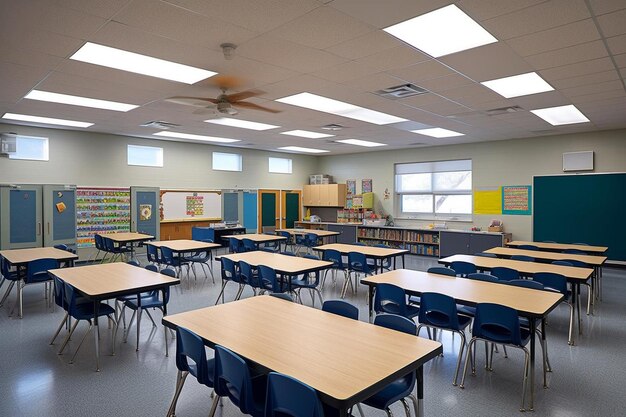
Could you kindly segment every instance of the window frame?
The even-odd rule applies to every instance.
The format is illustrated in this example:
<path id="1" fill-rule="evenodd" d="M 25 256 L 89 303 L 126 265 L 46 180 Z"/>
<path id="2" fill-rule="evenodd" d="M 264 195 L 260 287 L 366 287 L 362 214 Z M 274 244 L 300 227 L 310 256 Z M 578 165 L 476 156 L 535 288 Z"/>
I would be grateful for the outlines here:
<path id="1" fill-rule="evenodd" d="M 237 172 L 243 172 L 243 158 L 242 154 L 235 153 L 221 152 L 214 152 L 216 151 L 212 152 L 212 170 L 216 171 Z M 239 164 L 238 169 L 222 168 L 216 168 L 215 165 L 215 158 L 219 155 L 227 155 L 231 156 L 233 155 L 237 156 Z"/>
<path id="2" fill-rule="evenodd" d="M 473 168 L 471 159 L 463 160 L 435 161 L 408 163 L 400 163 L 394 164 L 394 192 L 395 212 L 396 218 L 403 219 L 432 220 L 465 221 L 473 221 Z M 449 173 L 452 172 L 469 172 L 470 176 L 470 181 L 469 188 L 456 190 L 454 189 L 439 189 L 435 186 L 437 174 Z M 457 195 L 469 196 L 470 204 L 466 213 L 438 213 L 437 202 L 438 198 L 442 196 L 459 196 Z M 401 190 L 401 175 L 425 174 L 430 174 L 430 189 L 427 191 L 405 191 Z M 431 201 L 432 207 L 430 212 L 416 212 L 404 211 L 404 197 L 413 195 L 418 196 L 431 196 Z"/>
<path id="3" fill-rule="evenodd" d="M 159 168 L 163 168 L 164 164 L 164 150 L 162 147 L 148 146 L 141 145 L 127 144 L 127 166 L 137 166 L 144 167 Z M 149 149 L 153 150 L 155 149 L 159 150 L 160 156 L 160 165 L 157 160 L 157 164 L 152 164 L 150 165 L 142 163 L 131 163 L 129 159 L 130 157 L 130 151 L 129 153 L 131 147 L 137 149 Z"/>
<path id="4" fill-rule="evenodd" d="M 45 137 L 30 136 L 24 135 L 16 135 L 16 152 L 8 155 L 9 159 L 18 160 L 23 160 L 45 162 L 49 162 L 49 138 Z M 43 143 L 42 152 L 44 156 L 40 158 L 22 157 L 19 156 L 19 143 L 20 139 L 34 140 L 38 140 Z"/>
<path id="5" fill-rule="evenodd" d="M 272 157 L 268 157 L 268 171 L 269 173 L 282 174 L 293 174 L 293 160 L 290 158 Z M 288 171 L 282 171 L 272 170 L 272 160 L 275 160 L 288 161 Z"/>

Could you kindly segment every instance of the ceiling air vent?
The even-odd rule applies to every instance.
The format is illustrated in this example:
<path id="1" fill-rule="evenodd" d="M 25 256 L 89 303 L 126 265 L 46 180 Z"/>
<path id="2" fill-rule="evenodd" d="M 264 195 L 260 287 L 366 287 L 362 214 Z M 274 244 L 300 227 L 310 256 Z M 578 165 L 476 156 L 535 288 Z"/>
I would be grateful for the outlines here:
<path id="1" fill-rule="evenodd" d="M 142 127 L 146 127 L 158 129 L 169 129 L 179 127 L 181 126 L 178 124 L 168 122 L 164 121 L 150 121 L 140 125 Z"/>
<path id="2" fill-rule="evenodd" d="M 501 108 L 486 110 L 485 113 L 489 116 L 493 116 L 505 114 L 518 112 L 523 110 L 521 107 L 517 106 L 508 106 L 510 107 L 505 107 Z"/>
<path id="3" fill-rule="evenodd" d="M 428 90 L 422 88 L 411 84 L 403 84 L 397 86 L 391 87 L 376 91 L 374 93 L 382 97 L 394 100 L 400 99 L 412 96 L 424 94 L 428 92 Z"/>

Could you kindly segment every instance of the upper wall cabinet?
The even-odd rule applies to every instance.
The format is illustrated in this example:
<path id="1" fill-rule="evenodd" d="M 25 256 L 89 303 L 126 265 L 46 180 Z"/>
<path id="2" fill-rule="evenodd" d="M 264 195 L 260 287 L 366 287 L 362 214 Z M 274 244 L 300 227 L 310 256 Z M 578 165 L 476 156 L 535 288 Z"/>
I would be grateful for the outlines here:
<path id="1" fill-rule="evenodd" d="M 319 185 L 304 185 L 303 198 L 303 205 L 313 207 L 343 207 L 345 203 L 346 193 L 346 184 L 321 184 Z"/>

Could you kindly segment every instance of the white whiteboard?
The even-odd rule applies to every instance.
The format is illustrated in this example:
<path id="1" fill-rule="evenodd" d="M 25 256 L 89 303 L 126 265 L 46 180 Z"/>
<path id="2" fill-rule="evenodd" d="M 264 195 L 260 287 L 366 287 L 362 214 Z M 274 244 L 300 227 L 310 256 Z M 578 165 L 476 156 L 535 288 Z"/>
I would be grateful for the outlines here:
<path id="1" fill-rule="evenodd" d="M 191 191 L 169 190 L 161 190 L 161 221 L 171 220 L 191 220 L 222 219 L 222 200 L 221 191 Z"/>

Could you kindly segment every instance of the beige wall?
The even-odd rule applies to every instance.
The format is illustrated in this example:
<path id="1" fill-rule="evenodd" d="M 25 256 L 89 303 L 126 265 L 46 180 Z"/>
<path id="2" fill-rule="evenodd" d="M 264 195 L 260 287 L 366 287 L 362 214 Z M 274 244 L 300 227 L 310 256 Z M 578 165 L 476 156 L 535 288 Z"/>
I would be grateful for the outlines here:
<path id="1" fill-rule="evenodd" d="M 299 189 L 307 182 L 310 173 L 316 171 L 317 159 L 312 156 L 293 155 L 230 147 L 220 147 L 208 145 L 144 139 L 115 135 L 0 124 L 0 132 L 13 132 L 24 135 L 49 137 L 50 155 L 49 162 L 13 160 L 0 156 L 0 183 L 22 183 L 73 184 L 81 186 L 157 186 L 163 188 L 187 188 L 210 189 L 233 188 L 266 188 Z M 126 144 L 163 147 L 164 151 L 164 168 L 127 166 Z M 212 151 L 239 153 L 243 155 L 243 172 L 212 171 L 211 166 Z M 268 174 L 268 156 L 284 157 L 293 159 L 293 174 Z"/>
<path id="2" fill-rule="evenodd" d="M 618 130 L 512 140 L 392 151 L 355 154 L 344 156 L 328 156 L 320 157 L 318 172 L 332 175 L 337 182 L 343 182 L 347 179 L 373 178 L 373 190 L 386 213 L 394 214 L 394 163 L 403 162 L 416 162 L 461 159 L 473 159 L 473 189 L 492 186 L 532 184 L 533 175 L 562 174 L 562 154 L 567 151 L 595 151 L 595 172 L 626 172 L 626 130 Z M 513 233 L 514 239 L 531 239 L 532 220 L 530 216 L 494 215 L 474 215 L 474 222 L 448 222 L 448 228 L 469 229 L 472 224 L 485 229 L 491 218 L 501 218 L 505 226 L 505 231 Z M 397 220 L 396 225 L 426 226 L 429 222 Z M 384 191 L 387 187 L 392 197 L 388 200 L 383 199 Z M 357 191 L 361 189 L 357 181 Z"/>

